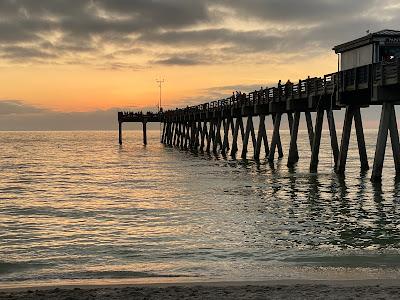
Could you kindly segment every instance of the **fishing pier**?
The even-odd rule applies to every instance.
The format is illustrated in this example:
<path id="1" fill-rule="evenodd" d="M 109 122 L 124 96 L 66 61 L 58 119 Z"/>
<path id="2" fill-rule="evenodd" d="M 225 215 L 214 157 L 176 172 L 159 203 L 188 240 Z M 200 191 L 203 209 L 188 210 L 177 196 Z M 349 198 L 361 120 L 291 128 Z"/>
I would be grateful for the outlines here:
<path id="1" fill-rule="evenodd" d="M 122 145 L 122 122 L 138 122 L 143 124 L 143 142 L 147 145 L 146 122 L 159 122 L 163 124 L 161 142 L 166 145 L 194 151 L 219 153 L 236 157 L 238 153 L 238 138 L 242 143 L 241 158 L 247 158 L 248 146 L 253 147 L 255 160 L 260 160 L 261 148 L 265 151 L 268 161 L 273 162 L 276 156 L 283 159 L 283 152 L 280 135 L 281 121 L 283 117 L 288 119 L 290 138 L 287 161 L 288 167 L 292 167 L 300 160 L 300 154 L 297 148 L 297 142 L 300 119 L 304 116 L 307 126 L 311 155 L 310 172 L 314 173 L 318 171 L 319 153 L 323 124 L 326 117 L 330 135 L 330 142 L 336 173 L 345 174 L 347 157 L 353 120 L 355 126 L 361 169 L 364 171 L 370 169 L 365 144 L 361 109 L 374 105 L 382 107 L 371 180 L 376 181 L 381 180 L 387 140 L 390 135 L 396 174 L 400 176 L 400 145 L 394 106 L 400 102 L 400 31 L 384 30 L 335 47 L 335 52 L 339 54 L 339 71 L 322 77 L 309 77 L 294 83 L 278 83 L 276 87 L 265 88 L 245 94 L 237 93 L 225 99 L 189 107 L 152 114 L 125 112 L 118 112 L 119 132 L 119 141 Z M 340 145 L 337 136 L 334 115 L 334 111 L 345 109 L 345 115 Z M 273 125 L 272 137 L 268 137 L 265 123 L 269 117 Z M 254 118 L 259 118 L 259 128 L 255 131 Z"/>

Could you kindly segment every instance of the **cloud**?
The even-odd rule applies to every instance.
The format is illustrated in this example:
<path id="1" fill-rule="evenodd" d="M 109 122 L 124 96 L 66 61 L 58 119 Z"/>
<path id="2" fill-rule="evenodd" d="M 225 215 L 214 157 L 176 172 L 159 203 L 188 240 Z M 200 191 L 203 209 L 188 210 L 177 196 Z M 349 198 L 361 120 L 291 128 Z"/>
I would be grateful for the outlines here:
<path id="1" fill-rule="evenodd" d="M 116 129 L 118 125 L 117 120 L 117 112 L 124 109 L 113 108 L 105 110 L 98 110 L 86 112 L 59 112 L 48 109 L 37 107 L 20 100 L 0 100 L 0 131 L 17 130 L 39 131 L 46 130 L 111 130 Z M 138 108 L 144 111 L 154 111 L 155 108 L 147 107 Z M 132 126 L 139 129 L 139 126 Z"/>
<path id="2" fill-rule="evenodd" d="M 377 30 L 386 27 L 397 27 L 400 22 L 399 8 L 395 0 L 302 0 L 163 0 L 83 0 L 79 1 L 63 0 L 2 0 L 0 4 L 0 57 L 10 63 L 28 62 L 37 64 L 53 62 L 60 64 L 84 64 L 112 69 L 141 69 L 118 67 L 125 65 L 147 67 L 154 65 L 168 65 L 191 66 L 196 65 L 241 63 L 251 56 L 252 60 L 262 59 L 263 55 L 282 56 L 293 55 L 298 52 L 311 53 L 320 53 L 328 51 L 336 44 L 364 34 L 366 30 Z M 128 52 L 129 48 L 137 51 Z"/>
<path id="3" fill-rule="evenodd" d="M 34 114 L 39 113 L 44 111 L 43 109 L 30 105 L 26 104 L 22 101 L 14 100 L 2 100 L 4 101 L 0 101 L 0 116 L 10 115 L 25 114 Z"/>
<path id="4" fill-rule="evenodd" d="M 237 0 L 222 0 L 217 2 L 224 6 L 233 8 L 236 17 L 244 16 L 250 18 L 282 24 L 283 23 L 288 24 L 306 25 L 325 22 L 334 17 L 332 20 L 336 22 L 344 19 L 356 17 L 365 12 L 375 8 L 389 1 L 381 0 L 361 0 L 357 1 L 339 0 L 300 0 L 249 0 L 245 1 Z"/>
<path id="5" fill-rule="evenodd" d="M 164 55 L 167 56 L 154 61 L 155 64 L 182 66 L 205 65 L 209 64 L 212 62 L 212 58 L 210 56 L 203 53 L 180 53 L 178 54 L 168 54 Z M 215 63 L 215 56 L 213 62 Z"/>

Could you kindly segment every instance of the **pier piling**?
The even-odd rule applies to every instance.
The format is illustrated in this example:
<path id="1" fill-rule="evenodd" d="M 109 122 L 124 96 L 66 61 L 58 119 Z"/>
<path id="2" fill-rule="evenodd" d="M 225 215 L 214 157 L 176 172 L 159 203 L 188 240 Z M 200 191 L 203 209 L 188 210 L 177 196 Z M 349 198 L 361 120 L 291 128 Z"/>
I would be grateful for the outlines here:
<path id="1" fill-rule="evenodd" d="M 146 145 L 147 145 L 147 122 L 143 122 L 143 144 Z"/>
<path id="2" fill-rule="evenodd" d="M 321 138 L 323 122 L 324 114 L 324 109 L 319 109 L 316 116 L 315 127 L 313 140 L 311 157 L 310 168 L 310 172 L 313 173 L 317 172 L 319 160 L 319 154 Z"/>
<path id="3" fill-rule="evenodd" d="M 347 106 L 345 116 L 343 128 L 342 135 L 341 145 L 339 153 L 339 157 L 336 170 L 337 173 L 343 175 L 345 171 L 349 144 L 353 118 L 354 120 L 355 126 L 358 145 L 359 154 L 361 165 L 361 171 L 365 171 L 369 169 L 369 167 L 366 150 L 361 115 L 359 106 Z"/>
<path id="4" fill-rule="evenodd" d="M 287 166 L 292 168 L 294 164 L 298 162 L 299 158 L 297 144 L 298 132 L 300 120 L 300 112 L 295 112 L 295 113 L 291 130 L 291 136 L 290 143 Z"/>
<path id="5" fill-rule="evenodd" d="M 119 122 L 119 144 L 122 145 L 122 122 Z"/>
<path id="6" fill-rule="evenodd" d="M 388 131 L 390 131 L 391 140 L 393 156 L 395 164 L 396 175 L 400 175 L 400 150 L 399 137 L 396 118 L 394 104 L 385 102 L 382 106 L 381 118 L 379 127 L 378 136 L 377 138 L 375 155 L 372 173 L 371 181 L 376 182 L 381 181 L 383 165 L 386 147 L 387 143 Z"/>

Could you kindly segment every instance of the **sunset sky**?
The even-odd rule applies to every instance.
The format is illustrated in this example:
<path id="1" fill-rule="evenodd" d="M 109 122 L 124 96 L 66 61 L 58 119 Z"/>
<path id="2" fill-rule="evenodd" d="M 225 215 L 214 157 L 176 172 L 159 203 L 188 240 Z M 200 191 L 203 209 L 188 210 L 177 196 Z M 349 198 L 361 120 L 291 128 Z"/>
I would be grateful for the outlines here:
<path id="1" fill-rule="evenodd" d="M 337 60 L 331 49 L 335 45 L 365 35 L 367 30 L 400 29 L 400 4 L 393 0 L 216 0 L 210 1 L 176 0 L 0 0 L 0 127 L 21 129 L 30 120 L 51 120 L 60 116 L 99 115 L 122 108 L 141 109 L 155 108 L 158 98 L 157 77 L 165 78 L 163 97 L 166 109 L 216 99 L 230 94 L 232 90 L 239 89 L 245 91 L 276 83 L 279 79 L 295 81 L 308 75 L 317 76 L 336 71 Z"/>

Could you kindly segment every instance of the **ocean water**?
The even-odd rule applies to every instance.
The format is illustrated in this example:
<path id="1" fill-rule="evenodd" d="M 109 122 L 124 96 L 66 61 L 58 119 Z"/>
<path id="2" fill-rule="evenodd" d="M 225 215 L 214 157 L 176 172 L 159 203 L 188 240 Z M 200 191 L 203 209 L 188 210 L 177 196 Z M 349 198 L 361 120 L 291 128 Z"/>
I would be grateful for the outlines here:
<path id="1" fill-rule="evenodd" d="M 159 143 L 159 131 L 149 131 L 149 145 L 145 148 L 141 143 L 141 131 L 124 131 L 124 146 L 117 145 L 117 132 L 105 132 L 0 132 L 0 286 L 21 285 L 38 285 L 44 282 L 108 281 L 117 282 L 136 280 L 143 282 L 155 281 L 252 280 L 277 279 L 345 279 L 400 278 L 400 182 L 395 179 L 390 147 L 388 147 L 382 184 L 373 184 L 368 180 L 372 172 L 360 173 L 356 142 L 352 136 L 346 178 L 339 178 L 332 171 L 332 162 L 327 131 L 322 138 L 319 174 L 308 173 L 310 151 L 306 132 L 299 132 L 300 161 L 294 171 L 286 168 L 286 157 L 271 164 L 264 160 L 259 162 L 188 152 L 166 147 Z M 366 141 L 369 158 L 372 165 L 376 131 L 366 131 Z M 289 132 L 282 132 L 285 155 L 288 144 Z"/>

